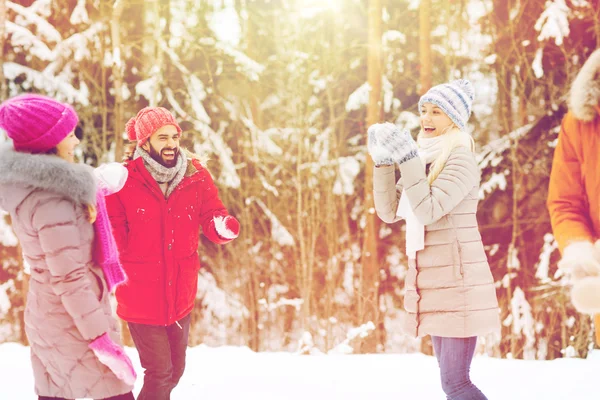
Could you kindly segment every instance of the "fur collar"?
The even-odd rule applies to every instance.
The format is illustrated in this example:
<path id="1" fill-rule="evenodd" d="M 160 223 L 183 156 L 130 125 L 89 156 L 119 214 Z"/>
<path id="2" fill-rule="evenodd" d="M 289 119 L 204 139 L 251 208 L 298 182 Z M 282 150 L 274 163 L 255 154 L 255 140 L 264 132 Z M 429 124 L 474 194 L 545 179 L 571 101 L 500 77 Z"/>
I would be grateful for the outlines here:
<path id="1" fill-rule="evenodd" d="M 191 176 L 200 171 L 200 168 L 205 168 L 205 161 L 203 161 L 202 157 L 194 153 L 193 153 L 186 149 L 182 148 L 182 150 L 187 155 L 188 163 L 185 175 L 187 177 Z"/>
<path id="2" fill-rule="evenodd" d="M 66 197 L 77 203 L 88 204 L 96 204 L 96 181 L 91 167 L 83 164 L 71 164 L 54 155 L 32 154 L 15 151 L 12 145 L 9 141 L 8 143 L 0 144 L 0 185 L 12 185 L 16 184 L 30 187 L 34 189 L 40 189 L 50 191 Z"/>
<path id="3" fill-rule="evenodd" d="M 600 97 L 600 48 L 592 53 L 579 72 L 572 85 L 569 101 L 569 109 L 577 119 L 587 122 L 593 121 L 599 113 Z"/>

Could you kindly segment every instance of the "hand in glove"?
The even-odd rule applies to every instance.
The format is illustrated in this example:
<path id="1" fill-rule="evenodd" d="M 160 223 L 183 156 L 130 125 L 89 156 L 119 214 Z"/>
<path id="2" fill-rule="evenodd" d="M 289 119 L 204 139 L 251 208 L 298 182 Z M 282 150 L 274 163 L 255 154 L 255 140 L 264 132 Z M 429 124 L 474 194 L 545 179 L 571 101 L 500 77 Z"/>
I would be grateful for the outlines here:
<path id="1" fill-rule="evenodd" d="M 562 259 L 558 263 L 559 270 L 565 275 L 575 281 L 590 276 L 600 276 L 600 269 L 599 254 L 595 246 L 590 242 L 581 241 L 583 242 L 574 242 L 568 245 L 564 250 Z"/>
<path id="2" fill-rule="evenodd" d="M 578 312 L 586 314 L 600 314 L 600 276 L 588 276 L 574 282 L 571 292 L 571 301 Z"/>
<path id="3" fill-rule="evenodd" d="M 214 221 L 217 234 L 223 239 L 228 240 L 232 240 L 238 237 L 240 229 L 240 225 L 237 219 L 229 215 L 224 217 L 220 216 L 214 218 Z"/>
<path id="4" fill-rule="evenodd" d="M 388 166 L 393 165 L 394 162 L 390 153 L 387 149 L 383 147 L 377 137 L 377 132 L 383 129 L 386 124 L 374 124 L 369 127 L 368 132 L 368 138 L 367 145 L 368 151 L 376 167 L 383 166 Z"/>
<path id="5" fill-rule="evenodd" d="M 100 362 L 107 366 L 116 376 L 127 384 L 132 385 L 135 383 L 136 375 L 132 362 L 121 347 L 111 340 L 107 333 L 104 334 L 93 340 L 88 346 L 94 353 Z"/>
<path id="6" fill-rule="evenodd" d="M 590 242 L 575 242 L 567 246 L 564 251 L 562 259 L 558 263 L 559 270 L 569 278 L 572 283 L 571 296 L 571 301 L 578 312 L 588 314 L 600 314 L 600 241 L 594 245 Z"/>
<path id="7" fill-rule="evenodd" d="M 385 149 L 390 155 L 394 162 L 401 164 L 418 156 L 418 148 L 416 143 L 407 129 L 401 131 L 393 124 L 389 123 L 380 124 L 374 131 L 374 135 L 377 141 L 378 145 Z"/>
<path id="8" fill-rule="evenodd" d="M 115 162 L 103 164 L 93 170 L 98 182 L 99 189 L 103 191 L 104 195 L 110 195 L 119 192 L 124 186 L 128 177 L 128 170 L 122 165 Z"/>

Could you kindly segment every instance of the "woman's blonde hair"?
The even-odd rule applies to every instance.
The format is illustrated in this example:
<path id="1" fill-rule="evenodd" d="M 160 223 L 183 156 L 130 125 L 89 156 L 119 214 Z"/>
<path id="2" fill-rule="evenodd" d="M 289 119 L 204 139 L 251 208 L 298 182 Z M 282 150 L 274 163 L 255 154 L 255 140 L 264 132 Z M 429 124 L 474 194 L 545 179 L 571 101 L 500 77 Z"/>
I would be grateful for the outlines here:
<path id="1" fill-rule="evenodd" d="M 475 144 L 473 138 L 467 133 L 461 130 L 453 124 L 446 133 L 442 133 L 443 143 L 441 154 L 432 162 L 427 178 L 429 184 L 432 184 L 442 171 L 451 153 L 457 147 L 467 147 L 471 152 L 475 152 Z M 422 130 L 419 135 L 423 134 Z"/>

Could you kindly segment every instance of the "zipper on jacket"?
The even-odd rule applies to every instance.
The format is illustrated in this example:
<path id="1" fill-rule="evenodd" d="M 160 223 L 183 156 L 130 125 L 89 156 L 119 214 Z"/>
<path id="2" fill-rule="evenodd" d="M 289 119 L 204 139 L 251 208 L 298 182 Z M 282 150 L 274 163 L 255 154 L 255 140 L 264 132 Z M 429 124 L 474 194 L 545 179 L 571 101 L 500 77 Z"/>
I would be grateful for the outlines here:
<path id="1" fill-rule="evenodd" d="M 462 278 L 464 275 L 464 270 L 462 252 L 462 248 L 459 241 L 457 236 L 456 242 L 458 250 L 459 257 L 460 273 Z"/>
<path id="2" fill-rule="evenodd" d="M 457 277 L 462 279 L 464 276 L 464 272 L 462 260 L 462 251 L 458 237 L 458 232 L 454 224 L 454 222 L 450 215 L 445 216 L 452 228 L 454 235 L 453 247 L 454 247 L 453 251 L 453 255 L 454 269 L 456 272 L 456 265 L 458 262 L 458 271 L 460 275 Z M 454 259 L 457 254 L 458 256 L 458 260 Z"/>

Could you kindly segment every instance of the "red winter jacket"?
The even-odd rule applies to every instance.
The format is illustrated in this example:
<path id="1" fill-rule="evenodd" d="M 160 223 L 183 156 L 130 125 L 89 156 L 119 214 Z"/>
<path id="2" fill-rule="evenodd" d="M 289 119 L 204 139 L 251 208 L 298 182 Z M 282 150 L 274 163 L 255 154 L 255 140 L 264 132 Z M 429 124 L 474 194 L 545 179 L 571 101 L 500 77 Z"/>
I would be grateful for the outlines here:
<path id="1" fill-rule="evenodd" d="M 123 190 L 106 198 L 108 212 L 124 269 L 129 279 L 116 288 L 117 315 L 127 322 L 166 326 L 174 323 L 192 311 L 197 291 L 198 272 L 200 268 L 198 250 L 200 227 L 207 238 L 218 245 L 231 241 L 218 236 L 213 219 L 217 216 L 227 216 L 228 212 L 219 198 L 217 189 L 208 171 L 196 160 L 189 161 L 185 177 L 166 200 L 158 184 L 144 166 L 142 157 L 127 164 L 129 175 Z"/>

